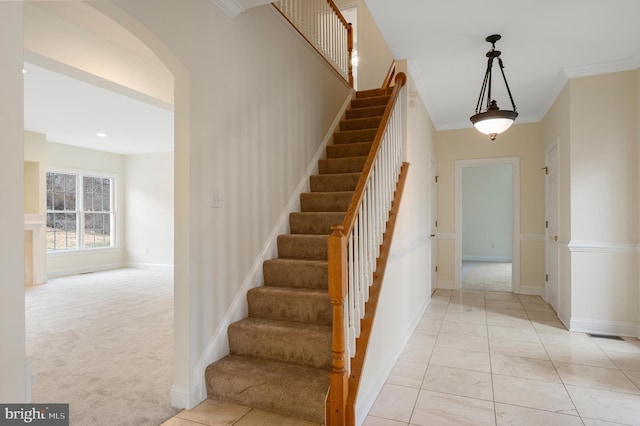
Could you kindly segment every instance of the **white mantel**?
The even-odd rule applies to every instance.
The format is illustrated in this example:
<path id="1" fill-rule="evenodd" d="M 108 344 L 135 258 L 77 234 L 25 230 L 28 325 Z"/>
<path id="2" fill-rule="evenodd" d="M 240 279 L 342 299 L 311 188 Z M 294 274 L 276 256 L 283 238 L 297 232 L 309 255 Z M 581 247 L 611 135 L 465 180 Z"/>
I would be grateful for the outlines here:
<path id="1" fill-rule="evenodd" d="M 47 282 L 46 271 L 46 214 L 25 214 L 24 224 L 25 234 L 29 231 L 30 236 L 29 241 L 31 245 L 31 250 L 27 250 L 27 242 L 25 242 L 25 272 L 30 266 L 33 279 L 32 285 L 39 285 Z"/>

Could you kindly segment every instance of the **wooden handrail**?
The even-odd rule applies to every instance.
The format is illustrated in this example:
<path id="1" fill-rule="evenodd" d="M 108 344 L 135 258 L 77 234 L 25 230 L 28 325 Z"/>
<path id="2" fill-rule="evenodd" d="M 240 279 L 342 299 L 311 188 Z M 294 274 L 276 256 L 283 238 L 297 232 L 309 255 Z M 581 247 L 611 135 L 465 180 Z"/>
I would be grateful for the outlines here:
<path id="1" fill-rule="evenodd" d="M 364 191 L 372 170 L 381 143 L 383 138 L 386 127 L 401 89 L 406 83 L 406 75 L 401 72 L 396 77 L 396 83 L 391 94 L 390 99 L 387 105 L 379 127 L 369 154 L 365 162 L 363 170 L 355 189 L 353 198 L 348 208 L 342 225 L 344 235 L 348 235 L 353 229 L 357 213 L 364 196 Z"/>
<path id="2" fill-rule="evenodd" d="M 357 365 L 356 375 L 349 379 L 347 370 L 347 346 L 345 328 L 345 318 L 349 314 L 345 310 L 345 301 L 355 295 L 348 293 L 347 266 L 348 240 L 354 231 L 355 222 L 363 205 L 368 183 L 372 177 L 375 164 L 384 139 L 388 125 L 401 91 L 407 80 L 405 73 L 399 73 L 395 79 L 396 83 L 392 91 L 375 137 L 342 224 L 332 227 L 332 232 L 328 240 L 328 268 L 329 294 L 333 309 L 332 339 L 332 370 L 330 376 L 330 387 L 326 405 L 326 420 L 328 426 L 343 426 L 355 419 L 353 407 L 359 384 L 361 370 L 366 350 L 361 354 L 357 353 L 359 347 L 357 341 L 355 357 Z M 385 264 L 372 277 L 375 281 L 383 276 L 388 254 L 383 251 L 376 257 Z M 390 232 L 383 233 L 381 240 L 375 239 L 384 245 Z M 391 206 L 397 208 L 395 201 L 398 195 L 397 191 Z M 370 309 L 368 304 L 364 307 L 366 316 Z M 387 213 L 389 206 L 382 206 Z M 389 223 L 393 217 L 384 220 Z M 348 316 L 353 321 L 357 319 L 352 316 Z M 396 180 L 396 190 L 400 187 Z M 357 321 L 362 317 L 358 316 Z"/>
<path id="3" fill-rule="evenodd" d="M 346 28 L 350 25 L 341 13 L 339 9 L 336 5 L 333 0 L 327 0 L 327 2 L 345 27 Z"/>
<path id="4" fill-rule="evenodd" d="M 384 90 L 388 89 L 390 86 L 395 74 L 396 63 L 394 59 L 392 62 L 387 74 L 382 84 L 381 89 Z"/>

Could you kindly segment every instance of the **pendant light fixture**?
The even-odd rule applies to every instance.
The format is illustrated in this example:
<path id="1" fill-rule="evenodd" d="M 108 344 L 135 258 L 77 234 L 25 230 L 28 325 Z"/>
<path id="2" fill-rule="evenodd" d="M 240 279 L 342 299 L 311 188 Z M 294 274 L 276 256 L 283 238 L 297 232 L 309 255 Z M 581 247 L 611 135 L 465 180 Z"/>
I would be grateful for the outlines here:
<path id="1" fill-rule="evenodd" d="M 505 131 L 511 126 L 518 115 L 516 108 L 504 71 L 504 65 L 500 57 L 501 53 L 499 50 L 495 50 L 495 43 L 501 39 L 501 35 L 496 35 L 487 36 L 486 41 L 492 44 L 491 50 L 485 54 L 488 59 L 487 67 L 482 86 L 476 107 L 476 114 L 470 117 L 470 119 L 476 129 L 482 133 L 489 135 L 491 140 L 495 140 L 496 136 Z M 492 74 L 493 62 L 497 58 L 500 69 L 512 106 L 513 110 L 500 110 L 496 102 L 492 97 Z M 485 98 L 486 96 L 486 109 L 482 111 Z"/>

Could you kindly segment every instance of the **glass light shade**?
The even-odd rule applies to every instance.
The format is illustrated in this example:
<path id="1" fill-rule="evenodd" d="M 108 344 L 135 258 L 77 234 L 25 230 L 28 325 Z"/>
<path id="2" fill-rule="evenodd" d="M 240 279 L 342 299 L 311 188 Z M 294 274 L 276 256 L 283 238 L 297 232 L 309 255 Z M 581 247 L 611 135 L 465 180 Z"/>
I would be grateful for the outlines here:
<path id="1" fill-rule="evenodd" d="M 477 114 L 470 118 L 475 128 L 479 131 L 490 136 L 491 140 L 495 139 L 497 135 L 507 130 L 513 123 L 518 114 L 517 112 L 508 110 L 491 110 L 486 112 Z"/>

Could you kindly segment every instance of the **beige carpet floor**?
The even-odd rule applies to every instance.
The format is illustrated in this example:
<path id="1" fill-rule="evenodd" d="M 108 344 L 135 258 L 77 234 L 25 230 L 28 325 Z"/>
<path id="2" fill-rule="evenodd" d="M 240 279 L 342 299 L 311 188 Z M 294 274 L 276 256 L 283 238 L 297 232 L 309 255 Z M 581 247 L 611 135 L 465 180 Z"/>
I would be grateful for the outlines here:
<path id="1" fill-rule="evenodd" d="M 503 291 L 512 292 L 512 264 L 509 262 L 485 262 L 463 261 L 461 274 L 462 278 L 462 288 L 472 290 L 497 291 Z"/>
<path id="2" fill-rule="evenodd" d="M 79 426 L 158 425 L 178 412 L 170 406 L 169 392 L 173 377 L 173 285 L 172 272 L 128 269 L 51 279 L 44 285 L 25 288 L 27 353 L 36 381 L 32 388 L 32 401 L 38 403 L 70 403 L 70 424 Z"/>

